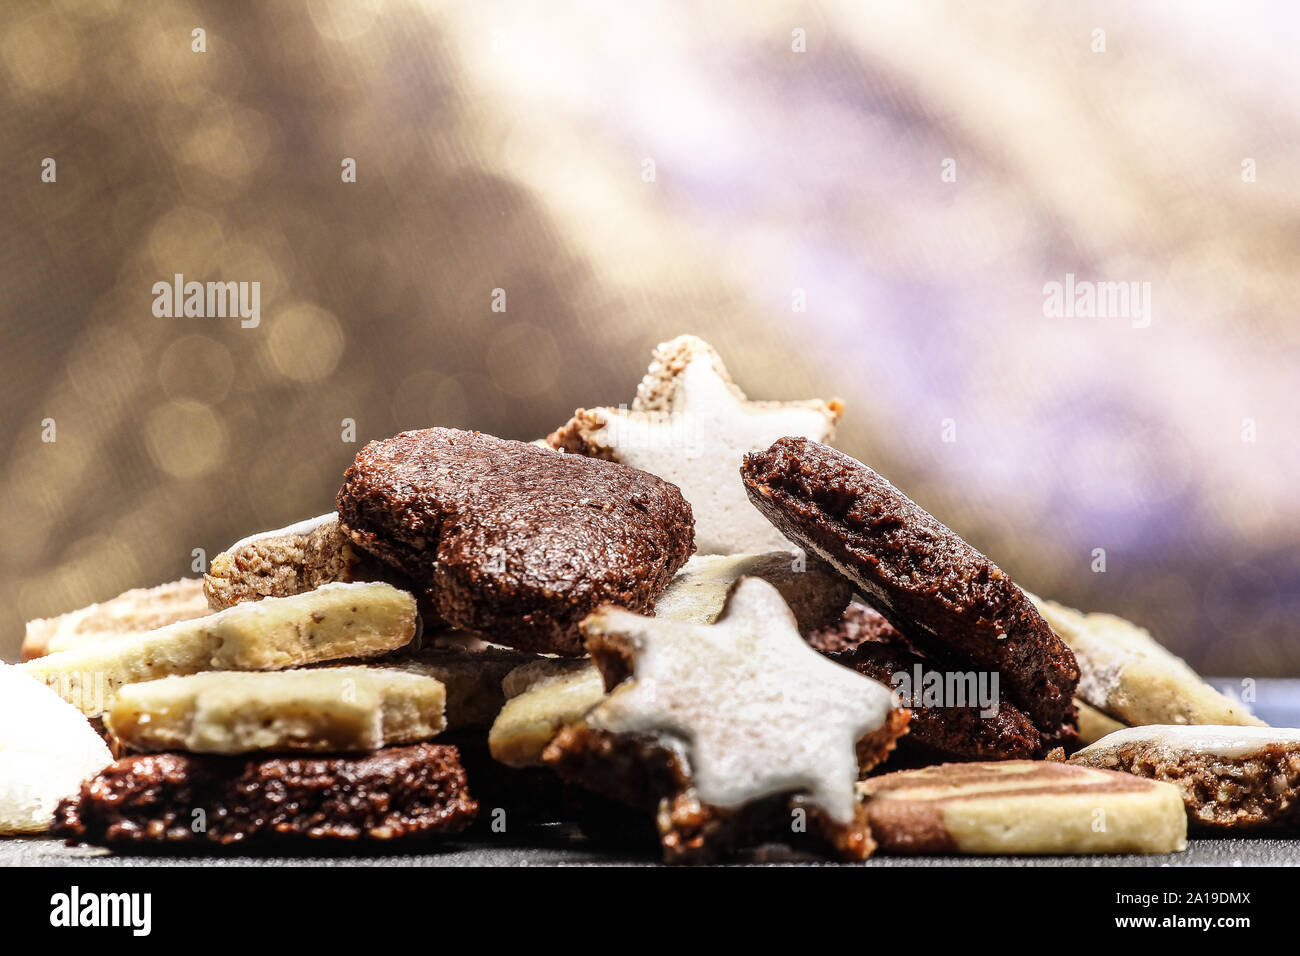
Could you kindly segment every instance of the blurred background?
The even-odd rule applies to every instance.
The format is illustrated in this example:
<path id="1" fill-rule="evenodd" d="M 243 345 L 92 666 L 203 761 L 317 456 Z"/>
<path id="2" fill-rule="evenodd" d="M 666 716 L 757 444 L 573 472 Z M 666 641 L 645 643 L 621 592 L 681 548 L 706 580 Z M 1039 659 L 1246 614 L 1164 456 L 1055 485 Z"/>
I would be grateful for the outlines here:
<path id="1" fill-rule="evenodd" d="M 343 471 L 364 441 L 435 423 L 532 440 L 564 422 L 576 406 L 629 403 L 655 343 L 687 330 L 712 341 L 752 398 L 844 397 L 848 407 L 836 444 L 882 472 L 1035 592 L 1138 621 L 1207 674 L 1300 676 L 1300 314 L 1300 85 L 1294 81 L 1300 7 L 1274 4 L 665 3 L 160 3 L 8 0 L 0 13 L 0 303 L 4 346 L 0 353 L 0 657 L 16 660 L 23 622 L 190 573 L 196 547 L 209 558 L 240 536 L 329 510 Z M 261 325 L 242 329 L 237 318 L 155 318 L 153 284 L 179 272 L 189 280 L 260 281 Z M 1081 280 L 1151 283 L 1150 322 L 1044 315 L 1045 284 Z M 506 289 L 506 312 L 493 312 L 493 289 Z M 356 160 L 356 182 L 343 182 L 343 159 Z M 55 159 L 56 181 L 41 181 L 44 159 Z"/>

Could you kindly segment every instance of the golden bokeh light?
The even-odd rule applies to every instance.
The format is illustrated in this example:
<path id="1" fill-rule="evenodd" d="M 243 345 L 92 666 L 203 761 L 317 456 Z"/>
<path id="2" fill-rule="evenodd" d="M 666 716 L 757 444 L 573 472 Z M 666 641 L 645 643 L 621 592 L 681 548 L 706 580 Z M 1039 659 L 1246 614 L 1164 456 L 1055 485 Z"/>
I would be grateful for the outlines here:
<path id="1" fill-rule="evenodd" d="M 327 509 L 356 450 L 399 429 L 446 425 L 532 440 L 560 425 L 578 406 L 630 403 L 654 343 L 688 331 L 714 342 L 753 398 L 843 397 L 847 407 L 835 444 L 882 471 L 1033 590 L 1137 619 L 1204 670 L 1300 673 L 1300 513 L 1293 504 L 1300 440 L 1295 414 L 1300 191 L 1292 174 L 1300 118 L 1287 35 L 1300 14 L 1275 4 L 1264 20 L 1203 0 L 1142 11 L 1119 1 L 997 9 L 921 0 L 863 13 L 854 0 L 629 9 L 627 5 L 332 0 L 250 5 L 17 0 L 0 5 L 0 103 L 7 239 L 0 247 L 5 333 L 0 494 L 10 507 L 0 574 L 0 658 L 13 659 L 24 620 L 185 574 L 192 547 L 212 555 L 238 537 Z M 1151 283 L 1151 326 L 1045 316 L 1043 287 L 1065 277 Z M 245 328 L 239 316 L 154 316 L 152 287 L 179 274 L 187 281 L 258 283 L 259 321 Z M 1096 23 L 1107 24 L 1110 51 L 1088 48 Z M 1111 557 L 1105 574 L 1089 568 L 1096 547 Z M 792 27 L 806 30 L 806 52 L 791 49 Z M 493 289 L 507 290 L 508 310 L 492 311 Z"/>
<path id="2" fill-rule="evenodd" d="M 208 407 L 192 402 L 170 402 L 153 409 L 143 425 L 150 454 L 157 466 L 169 476 L 182 479 L 192 479 L 208 474 L 223 463 L 228 437 L 226 430 L 220 418 Z"/>
<path id="3" fill-rule="evenodd" d="M 296 382 L 312 382 L 326 378 L 333 372 L 342 356 L 345 343 L 344 334 L 337 318 L 328 311 L 308 303 L 299 302 L 287 305 L 266 320 L 265 349 L 272 365 L 282 376 Z"/>

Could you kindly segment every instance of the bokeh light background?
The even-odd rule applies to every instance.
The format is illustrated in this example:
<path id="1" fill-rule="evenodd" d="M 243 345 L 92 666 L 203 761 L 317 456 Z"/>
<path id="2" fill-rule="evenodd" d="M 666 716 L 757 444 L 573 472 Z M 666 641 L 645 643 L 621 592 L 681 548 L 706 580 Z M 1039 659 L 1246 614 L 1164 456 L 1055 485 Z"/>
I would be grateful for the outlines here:
<path id="1" fill-rule="evenodd" d="M 582 4 L 10 2 L 0 10 L 0 313 L 4 321 L 0 373 L 0 656 L 15 660 L 23 622 L 189 573 L 194 547 L 212 555 L 239 536 L 325 511 L 360 442 L 435 423 L 530 440 L 556 427 L 576 406 L 628 402 L 655 342 L 688 330 L 710 339 L 754 398 L 843 396 L 849 408 L 836 444 L 873 465 L 1038 593 L 1135 618 L 1207 673 L 1300 675 L 1300 394 L 1300 85 L 1295 81 L 1300 12 L 1294 5 L 846 3 Z M 242 330 L 235 319 L 155 319 L 151 286 L 180 272 L 189 279 L 261 282 L 261 327 Z M 1043 285 L 1069 272 L 1084 280 L 1152 282 L 1153 323 L 1043 317 Z M 42 158 L 57 160 L 57 183 L 40 182 Z M 342 158 L 357 159 L 357 183 L 341 182 Z M 207 30 L 207 53 L 191 52 L 193 28 Z M 342 441 L 342 419 L 356 420 L 358 445 Z M 507 289 L 508 312 L 490 311 L 496 287 Z M 40 441 L 44 418 L 56 419 L 57 442 Z M 957 182 L 941 182 L 941 162 L 956 159 Z M 1093 548 L 1106 548 L 1107 572 L 1091 570 Z M 793 29 L 806 30 L 807 53 L 791 51 Z M 791 311 L 793 289 L 806 290 L 807 312 Z M 1242 182 L 1244 158 L 1256 161 L 1257 182 Z M 1105 29 L 1106 52 L 1093 53 L 1093 29 Z"/>

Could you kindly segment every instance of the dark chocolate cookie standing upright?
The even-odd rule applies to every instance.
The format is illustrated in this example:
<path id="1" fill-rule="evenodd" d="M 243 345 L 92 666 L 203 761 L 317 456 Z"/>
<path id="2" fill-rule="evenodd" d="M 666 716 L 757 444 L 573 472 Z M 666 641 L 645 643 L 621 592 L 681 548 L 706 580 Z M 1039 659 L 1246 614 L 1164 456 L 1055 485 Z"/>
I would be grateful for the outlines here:
<path id="1" fill-rule="evenodd" d="M 694 549 L 692 511 L 676 486 L 626 465 L 558 452 L 474 432 L 435 428 L 405 433 L 364 447 L 348 470 L 337 500 L 341 524 L 355 545 L 399 570 L 424 591 L 437 613 L 447 624 L 483 634 L 488 640 L 526 650 L 572 655 L 585 653 L 577 623 L 605 602 L 646 613 Z"/>
<path id="2" fill-rule="evenodd" d="M 1072 698 L 1080 673 L 1072 652 L 1050 628 L 1025 595 L 1003 571 L 869 467 L 839 451 L 807 439 L 782 438 L 766 450 L 747 454 L 740 472 L 751 501 L 784 534 L 837 567 L 857 584 L 865 598 L 920 650 L 943 660 L 966 662 L 981 670 L 996 670 L 1012 701 L 1031 716 L 1046 740 L 1072 738 L 1075 715 Z"/>

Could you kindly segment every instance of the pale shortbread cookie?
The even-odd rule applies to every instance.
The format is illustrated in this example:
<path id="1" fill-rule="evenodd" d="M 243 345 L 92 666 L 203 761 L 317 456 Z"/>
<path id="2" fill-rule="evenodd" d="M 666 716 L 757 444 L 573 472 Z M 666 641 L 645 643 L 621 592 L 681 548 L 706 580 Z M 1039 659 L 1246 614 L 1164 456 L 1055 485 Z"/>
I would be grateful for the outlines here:
<path id="1" fill-rule="evenodd" d="M 750 401 L 732 381 L 716 351 L 699 337 L 685 335 L 659 345 L 631 410 L 624 408 L 579 409 L 571 420 L 547 438 L 554 448 L 621 462 L 656 475 L 677 485 L 694 510 L 696 551 L 701 554 L 758 553 L 791 548 L 790 544 L 749 502 L 738 473 L 744 453 L 765 448 L 781 436 L 796 435 L 828 443 L 844 407 L 839 400 Z"/>
<path id="2" fill-rule="evenodd" d="M 502 684 L 507 700 L 496 716 L 489 734 L 489 745 L 492 756 L 499 762 L 516 767 L 541 765 L 543 751 L 565 725 L 577 722 L 605 697 L 604 680 L 597 668 L 588 660 L 547 659 L 525 665 L 510 672 Z"/>
<path id="3" fill-rule="evenodd" d="M 776 588 L 759 578 L 745 577 L 735 583 L 723 612 L 712 626 L 645 617 L 606 605 L 581 624 L 589 646 L 607 680 L 631 663 L 631 674 L 585 717 L 586 727 L 603 734 L 664 735 L 684 750 L 695 794 L 703 804 L 732 810 L 771 795 L 798 793 L 838 825 L 850 825 L 855 809 L 854 783 L 860 772 L 857 743 L 882 728 L 894 707 L 892 692 L 883 685 L 828 660 L 803 641 L 795 619 Z"/>
<path id="4" fill-rule="evenodd" d="M 122 687 L 105 717 L 105 727 L 131 750 L 146 752 L 181 750 L 194 753 L 235 754 L 257 751 L 294 752 L 373 751 L 385 746 L 414 743 L 434 737 L 444 729 L 445 689 L 439 681 L 427 676 L 383 667 L 343 666 L 331 668 L 269 672 L 217 671 L 158 679 Z"/>
<path id="5" fill-rule="evenodd" d="M 883 852 L 904 854 L 961 853 L 993 855 L 1036 854 L 1169 853 L 1185 850 L 1187 823 L 1177 787 L 1127 775 L 1048 761 L 1016 761 L 946 764 L 880 775 L 858 783 L 873 835 Z"/>
<path id="6" fill-rule="evenodd" d="M 211 608 L 220 611 L 241 602 L 269 597 L 285 597 L 305 592 L 326 583 L 353 580 L 352 573 L 359 560 L 346 534 L 341 530 L 336 513 L 331 512 L 278 529 L 258 533 L 240 540 L 215 557 L 202 585 Z"/>
<path id="7" fill-rule="evenodd" d="M 89 717 L 102 713 L 121 686 L 173 675 L 184 675 L 209 670 L 276 670 L 327 660 L 375 656 L 405 646 L 415 637 L 418 620 L 414 598 L 409 593 L 381 583 L 333 583 L 300 595 L 240 604 L 225 611 L 97 645 L 51 654 L 18 667 L 50 686 Z"/>
<path id="8" fill-rule="evenodd" d="M 1118 730 L 1123 729 L 1126 725 L 1097 710 L 1076 697 L 1075 704 L 1078 714 L 1078 737 L 1081 744 L 1090 744 Z"/>
<path id="9" fill-rule="evenodd" d="M 690 558 L 655 604 L 655 617 L 707 625 L 715 622 L 735 581 L 745 575 L 762 578 L 777 588 L 794 614 L 803 633 L 837 619 L 851 598 L 852 584 L 824 563 L 783 551 L 762 554 L 724 555 L 697 555 Z M 542 752 L 564 725 L 576 722 L 604 697 L 604 683 L 591 661 L 568 661 L 544 658 L 510 672 L 503 686 L 507 701 L 493 723 L 489 741 L 494 758 L 509 765 L 522 766 L 540 765 Z"/>
<path id="10" fill-rule="evenodd" d="M 852 598 L 853 583 L 823 562 L 787 550 L 762 554 L 698 555 L 691 557 L 656 601 L 654 613 L 656 617 L 702 624 L 712 623 L 721 611 L 731 587 L 742 576 L 759 577 L 776 587 L 794 614 L 802 633 L 822 627 L 838 619 Z"/>
<path id="11" fill-rule="evenodd" d="M 1127 725 L 1164 724 L 1219 724 L 1265 726 L 1244 707 L 1214 689 L 1181 659 L 1156 642 L 1147 630 L 1111 614 L 1085 613 L 1028 594 L 1050 627 L 1068 644 L 1077 659 L 1081 674 L 1077 695 L 1099 711 Z"/>
<path id="12" fill-rule="evenodd" d="M 62 799 L 77 792 L 83 780 L 94 775 L 112 762 L 112 755 L 102 739 L 78 711 L 45 686 L 12 666 L 0 664 L 0 834 L 40 832 L 48 830 L 56 804 Z"/>
<path id="13" fill-rule="evenodd" d="M 1170 782 L 1180 788 L 1191 823 L 1209 829 L 1244 829 L 1300 825 L 1300 729 L 1231 725 L 1147 725 L 1118 730 L 1071 756 L 1071 763 L 1122 771 L 1155 780 Z"/>
<path id="14" fill-rule="evenodd" d="M 23 660 L 31 660 L 46 654 L 94 643 L 105 639 L 148 631 L 180 621 L 210 614 L 201 579 L 185 578 L 155 587 L 129 590 L 111 599 L 51 618 L 37 619 L 27 622 L 21 652 Z"/>

